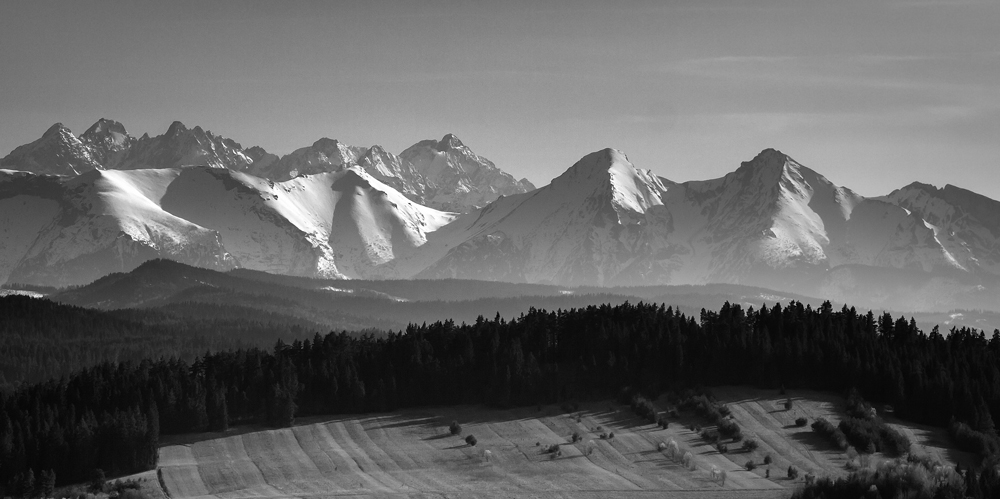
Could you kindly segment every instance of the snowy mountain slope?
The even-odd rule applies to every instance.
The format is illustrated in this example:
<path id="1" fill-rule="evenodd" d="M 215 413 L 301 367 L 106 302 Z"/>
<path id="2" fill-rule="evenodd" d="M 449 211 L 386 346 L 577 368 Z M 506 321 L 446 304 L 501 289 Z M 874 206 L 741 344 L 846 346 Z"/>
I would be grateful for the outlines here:
<path id="1" fill-rule="evenodd" d="M 67 128 L 60 123 L 56 123 L 45 132 L 38 140 L 18 147 L 6 156 L 0 160 L 0 168 L 14 170 L 27 171 L 41 174 L 62 175 L 75 175 L 96 169 L 103 169 L 102 165 L 93 156 L 89 148 Z"/>
<path id="2" fill-rule="evenodd" d="M 925 184 L 913 183 L 886 196 L 885 200 L 907 210 L 924 221 L 925 226 L 933 233 L 933 238 L 942 248 L 948 261 L 957 268 L 971 272 L 983 271 L 1000 276 L 1000 202 L 950 184 L 941 189 Z"/>
<path id="3" fill-rule="evenodd" d="M 677 184 L 634 168 L 621 152 L 608 149 L 587 156 L 547 186 L 527 194 L 504 197 L 436 232 L 422 251 L 436 253 L 419 277 L 457 277 L 546 283 L 602 285 L 632 283 L 701 284 L 711 282 L 727 282 L 792 289 L 818 285 L 828 270 L 842 266 L 871 266 L 927 272 L 961 270 L 923 219 L 894 204 L 861 196 L 834 183 L 776 150 L 768 149 L 723 178 Z"/>
<path id="4" fill-rule="evenodd" d="M 336 140 L 323 137 L 316 141 L 310 146 L 300 148 L 270 164 L 264 163 L 251 167 L 248 172 L 253 175 L 277 181 L 285 181 L 301 175 L 310 175 L 322 173 L 338 172 L 356 163 L 359 157 L 365 152 L 365 148 L 346 145 Z"/>
<path id="5" fill-rule="evenodd" d="M 670 221 L 662 207 L 661 197 L 669 188 L 647 171 L 636 170 L 619 150 L 606 149 L 586 156 L 548 186 L 531 192 L 501 198 L 480 210 L 461 217 L 451 225 L 432 235 L 427 247 L 444 253 L 443 257 L 417 276 L 432 278 L 450 277 L 506 280 L 520 282 L 574 284 L 609 284 L 615 282 L 616 275 L 636 261 L 658 253 L 658 242 L 646 237 L 650 227 L 666 227 Z M 653 268 L 647 274 L 647 283 L 662 277 L 663 268 Z"/>
<path id="6" fill-rule="evenodd" d="M 491 161 L 474 153 L 452 134 L 447 134 L 440 141 L 432 140 L 420 141 L 399 154 L 402 160 L 411 164 L 417 173 L 423 176 L 425 181 L 424 205 L 447 211 L 466 212 L 483 206 L 501 196 L 507 196 L 532 191 L 535 187 L 526 179 L 517 180 L 512 176 L 496 167 Z"/>
<path id="7" fill-rule="evenodd" d="M 204 169 L 184 170 L 177 181 L 173 182 L 163 200 L 163 209 L 194 222 L 218 230 L 226 248 L 243 268 L 293 275 L 345 278 L 376 277 L 393 270 L 377 268 L 395 258 L 396 253 L 410 250 L 424 243 L 426 233 L 435 230 L 452 219 L 451 215 L 418 205 L 356 167 L 338 172 L 304 176 L 278 183 L 241 173 Z"/>
<path id="8" fill-rule="evenodd" d="M 0 171 L 0 234 L 5 235 L 0 246 L 0 276 L 5 281 L 52 285 L 82 284 L 112 272 L 127 271 L 152 258 L 168 258 L 196 266 L 225 270 L 238 267 L 289 275 L 343 278 L 399 276 L 391 262 L 424 244 L 427 234 L 450 222 L 455 215 L 420 206 L 355 166 L 341 172 L 301 177 L 280 183 L 225 169 L 197 167 L 190 168 L 94 171 L 75 177 L 39 176 L 22 172 Z"/>
<path id="9" fill-rule="evenodd" d="M 93 171 L 67 179 L 22 174 L 0 184 L 0 203 L 13 210 L 11 216 L 0 217 L 0 232 L 30 232 L 29 236 L 15 243 L 13 238 L 5 246 L 2 257 L 6 271 L 0 271 L 8 281 L 50 285 L 84 284 L 112 272 L 129 270 L 150 258 L 169 258 L 189 264 L 225 270 L 233 267 L 232 258 L 223 250 L 217 233 L 167 214 L 143 193 L 156 193 L 156 186 L 142 185 L 144 181 L 162 181 L 165 176 L 146 171 L 141 178 L 123 175 L 123 172 Z M 21 214 L 24 219 L 12 219 Z"/>
<path id="10" fill-rule="evenodd" d="M 273 162 L 262 161 L 248 170 L 253 175 L 278 181 L 284 181 L 303 175 L 341 172 L 354 166 L 359 167 L 369 175 L 403 194 L 413 201 L 422 202 L 424 194 L 424 180 L 409 163 L 379 146 L 365 147 L 350 146 L 333 139 L 323 138 L 308 147 L 301 148 Z"/>

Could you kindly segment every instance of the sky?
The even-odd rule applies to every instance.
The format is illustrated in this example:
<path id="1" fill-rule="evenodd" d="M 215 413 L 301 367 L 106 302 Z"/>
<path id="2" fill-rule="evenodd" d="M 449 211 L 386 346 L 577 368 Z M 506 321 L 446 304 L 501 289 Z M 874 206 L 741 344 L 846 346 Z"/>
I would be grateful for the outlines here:
<path id="1" fill-rule="evenodd" d="M 948 182 L 1000 200 L 1000 0 L 783 0 L 539 1 L 189 2 L 0 1 L 0 156 L 39 137 L 52 124 L 60 121 L 79 135 L 101 116 L 118 120 L 134 135 L 161 135 L 175 119 L 283 155 L 325 136 L 353 145 L 379 144 L 396 154 L 417 141 L 454 133 L 470 148 L 513 174 L 543 186 L 589 152 L 611 146 L 625 152 L 632 163 L 673 181 L 715 178 L 732 171 L 765 148 L 776 148 L 839 184 L 869 196 L 882 195 L 917 180 L 942 187 Z"/>

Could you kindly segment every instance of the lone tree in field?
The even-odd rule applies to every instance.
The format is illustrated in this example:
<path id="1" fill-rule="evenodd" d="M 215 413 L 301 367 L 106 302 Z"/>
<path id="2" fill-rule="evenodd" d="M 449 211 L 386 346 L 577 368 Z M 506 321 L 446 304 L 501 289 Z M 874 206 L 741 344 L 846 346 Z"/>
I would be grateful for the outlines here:
<path id="1" fill-rule="evenodd" d="M 799 475 L 799 470 L 794 466 L 790 465 L 788 469 L 787 474 L 788 478 L 792 479 L 796 479 Z"/>
<path id="2" fill-rule="evenodd" d="M 465 439 L 466 443 L 470 446 L 476 446 L 477 442 L 476 436 L 472 435 L 468 435 Z"/>
<path id="3" fill-rule="evenodd" d="M 457 435 L 461 434 L 462 430 L 461 426 L 457 421 L 453 420 L 449 426 L 449 430 L 452 435 Z"/>
<path id="4" fill-rule="evenodd" d="M 763 462 L 765 465 L 769 465 L 773 462 L 772 458 L 770 454 L 769 454 L 764 457 Z"/>

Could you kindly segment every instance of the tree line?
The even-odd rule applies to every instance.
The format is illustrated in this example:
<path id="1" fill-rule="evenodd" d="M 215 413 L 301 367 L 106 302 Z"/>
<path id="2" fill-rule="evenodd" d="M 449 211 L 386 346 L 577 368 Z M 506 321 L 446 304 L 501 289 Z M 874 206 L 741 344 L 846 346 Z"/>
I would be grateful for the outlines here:
<path id="1" fill-rule="evenodd" d="M 67 376 L 0 394 L 0 464 L 0 484 L 10 485 L 15 476 L 51 470 L 60 482 L 85 481 L 98 467 L 112 476 L 155 467 L 158 435 L 224 429 L 233 424 L 256 423 L 287 427 L 300 415 L 372 412 L 424 405 L 480 403 L 501 407 L 608 396 L 627 386 L 652 397 L 661 392 L 700 385 L 733 384 L 842 391 L 855 387 L 868 401 L 891 405 L 898 417 L 941 426 L 956 422 L 995 440 L 994 415 L 1000 413 L 1000 330 L 988 339 L 982 332 L 955 328 L 946 337 L 936 329 L 925 335 L 912 320 L 860 313 L 847 306 L 836 312 L 828 303 L 816 309 L 794 302 L 757 309 L 726 303 L 717 311 L 702 310 L 697 319 L 662 305 L 640 303 L 550 311 L 533 309 L 510 322 L 498 316 L 460 325 L 450 320 L 410 326 L 403 332 L 359 336 L 335 332 L 289 343 L 279 340 L 272 350 L 255 347 L 207 353 L 190 362 L 178 358 L 104 363 Z"/>

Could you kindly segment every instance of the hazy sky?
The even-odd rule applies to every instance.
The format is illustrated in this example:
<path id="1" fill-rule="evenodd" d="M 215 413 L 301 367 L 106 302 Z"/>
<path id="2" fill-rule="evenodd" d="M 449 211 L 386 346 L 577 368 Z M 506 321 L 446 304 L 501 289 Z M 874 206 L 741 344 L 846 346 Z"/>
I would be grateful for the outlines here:
<path id="1" fill-rule="evenodd" d="M 586 153 L 608 146 L 624 150 L 635 165 L 676 181 L 720 177 L 768 146 L 777 148 L 836 182 L 868 195 L 881 195 L 916 180 L 942 186 L 948 182 L 1000 199 L 1000 1 L 922 0 L 584 2 L 580 1 L 220 2 L 49 2 L 0 0 L 0 156 L 39 137 L 49 125 L 60 121 L 79 134 L 101 116 L 121 120 L 133 135 L 161 134 L 176 119 L 282 155 L 325 136 L 358 145 L 380 144 L 396 154 L 418 140 L 454 133 L 473 149 L 513 174 L 543 186 Z"/>

